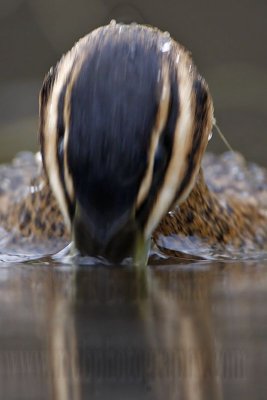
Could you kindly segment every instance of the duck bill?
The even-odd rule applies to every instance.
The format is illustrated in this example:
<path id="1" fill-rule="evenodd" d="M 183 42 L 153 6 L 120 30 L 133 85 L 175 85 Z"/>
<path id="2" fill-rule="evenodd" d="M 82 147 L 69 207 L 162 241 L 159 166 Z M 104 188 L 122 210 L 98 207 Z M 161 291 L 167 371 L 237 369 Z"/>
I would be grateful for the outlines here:
<path id="1" fill-rule="evenodd" d="M 102 257 L 109 262 L 116 263 L 120 263 L 129 258 L 135 265 L 146 264 L 148 258 L 149 246 L 149 241 L 145 240 L 143 235 L 132 215 L 132 212 L 126 212 L 114 220 L 104 223 L 99 219 L 90 218 L 87 212 L 77 204 L 72 226 L 72 234 L 75 246 L 81 256 L 85 256 Z"/>

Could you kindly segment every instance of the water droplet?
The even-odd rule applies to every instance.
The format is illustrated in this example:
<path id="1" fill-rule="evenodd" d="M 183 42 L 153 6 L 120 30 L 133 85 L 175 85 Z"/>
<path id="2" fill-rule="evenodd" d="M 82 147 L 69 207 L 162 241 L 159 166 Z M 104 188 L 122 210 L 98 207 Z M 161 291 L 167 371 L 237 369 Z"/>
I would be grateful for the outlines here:
<path id="1" fill-rule="evenodd" d="M 112 19 L 109 24 L 111 26 L 116 26 L 117 23 L 115 19 Z"/>
<path id="2" fill-rule="evenodd" d="M 159 44 L 158 42 L 159 48 L 159 50 L 164 53 L 170 51 L 172 44 L 172 40 L 169 32 L 164 32 L 159 38 Z"/>
<path id="3" fill-rule="evenodd" d="M 213 135 L 213 134 L 212 130 L 209 134 L 208 139 L 208 141 L 210 141 Z"/>
<path id="4" fill-rule="evenodd" d="M 161 50 L 162 52 L 166 52 L 170 51 L 171 45 L 171 41 L 168 41 L 166 42 L 162 45 Z"/>

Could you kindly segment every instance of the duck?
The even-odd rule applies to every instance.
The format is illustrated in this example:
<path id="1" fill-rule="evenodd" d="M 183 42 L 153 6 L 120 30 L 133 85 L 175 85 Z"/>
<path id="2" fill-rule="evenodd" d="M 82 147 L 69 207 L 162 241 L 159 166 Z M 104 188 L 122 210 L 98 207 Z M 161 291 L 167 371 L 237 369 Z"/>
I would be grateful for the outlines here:
<path id="1" fill-rule="evenodd" d="M 267 175 L 263 168 L 255 179 L 255 164 L 247 165 L 243 157 L 235 152 L 220 156 L 204 154 L 215 122 L 213 102 L 207 83 L 199 73 L 189 52 L 166 32 L 146 25 L 116 23 L 112 21 L 107 25 L 96 29 L 78 41 L 46 75 L 40 92 L 39 103 L 39 128 L 40 156 L 33 156 L 25 161 L 16 161 L 13 167 L 21 175 L 25 171 L 19 187 L 11 193 L 0 187 L 0 226 L 7 232 L 14 231 L 14 237 L 22 237 L 34 242 L 45 238 L 53 240 L 61 238 L 67 242 L 82 256 L 100 257 L 116 263 L 128 258 L 147 262 L 148 254 L 155 250 L 164 257 L 179 257 L 183 254 L 193 254 L 199 258 L 215 254 L 240 256 L 265 251 L 267 240 L 267 203 L 263 188 L 267 181 Z"/>

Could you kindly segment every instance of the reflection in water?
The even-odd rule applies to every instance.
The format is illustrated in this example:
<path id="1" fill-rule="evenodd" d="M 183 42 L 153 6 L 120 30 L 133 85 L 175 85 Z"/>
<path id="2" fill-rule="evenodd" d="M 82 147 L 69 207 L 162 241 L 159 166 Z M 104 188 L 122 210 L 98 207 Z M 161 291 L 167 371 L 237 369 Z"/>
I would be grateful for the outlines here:
<path id="1" fill-rule="evenodd" d="M 267 274 L 263 267 L 256 264 L 197 263 L 163 266 L 151 266 L 144 270 L 130 268 L 84 267 L 79 268 L 51 265 L 0 265 L 0 378 L 1 396 L 7 400 L 18 398 L 22 399 L 51 398 L 58 400 L 95 398 L 160 399 L 230 399 L 239 398 L 250 399 L 252 393 L 264 394 L 265 377 L 258 372 L 267 368 L 267 359 L 261 350 L 266 344 L 265 308 L 259 305 L 266 303 Z"/>

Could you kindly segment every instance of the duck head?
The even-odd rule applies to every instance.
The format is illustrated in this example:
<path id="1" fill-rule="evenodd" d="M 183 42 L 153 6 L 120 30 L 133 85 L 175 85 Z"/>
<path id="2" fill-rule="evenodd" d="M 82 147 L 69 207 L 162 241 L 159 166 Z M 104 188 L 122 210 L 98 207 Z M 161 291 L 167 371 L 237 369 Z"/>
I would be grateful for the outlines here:
<path id="1" fill-rule="evenodd" d="M 113 23 L 94 31 L 80 40 L 46 76 L 40 95 L 40 139 L 43 162 L 48 179 L 70 231 L 76 248 L 82 255 L 101 256 L 113 261 L 120 261 L 127 257 L 135 257 L 150 239 L 159 222 L 170 209 L 184 200 L 191 191 L 199 171 L 201 159 L 206 147 L 212 126 L 213 108 L 207 85 L 198 73 L 188 52 L 167 34 L 156 29 L 138 25 L 125 25 Z"/>

